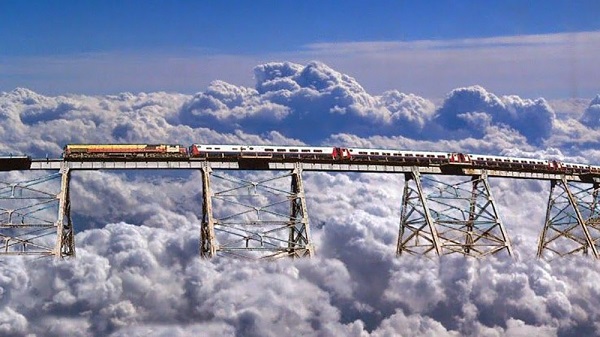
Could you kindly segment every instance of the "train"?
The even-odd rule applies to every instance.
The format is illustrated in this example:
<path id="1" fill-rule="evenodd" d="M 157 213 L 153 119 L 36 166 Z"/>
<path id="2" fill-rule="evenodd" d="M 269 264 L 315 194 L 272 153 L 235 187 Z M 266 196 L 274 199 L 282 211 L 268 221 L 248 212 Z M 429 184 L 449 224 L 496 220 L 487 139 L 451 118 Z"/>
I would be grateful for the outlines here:
<path id="1" fill-rule="evenodd" d="M 417 151 L 363 148 L 343 147 L 284 146 L 264 145 L 229 145 L 207 144 L 193 144 L 188 147 L 178 144 L 69 144 L 64 147 L 63 158 L 68 161 L 89 160 L 145 160 L 152 159 L 175 160 L 213 160 L 234 161 L 244 159 L 260 159 L 286 161 L 298 160 L 319 162 L 370 163 L 384 162 L 393 165 L 427 165 L 434 166 L 451 165 L 467 167 L 491 169 L 576 174 L 593 174 L 600 175 L 600 166 L 565 162 L 557 160 L 545 160 L 532 158 L 510 157 L 452 152 Z"/>

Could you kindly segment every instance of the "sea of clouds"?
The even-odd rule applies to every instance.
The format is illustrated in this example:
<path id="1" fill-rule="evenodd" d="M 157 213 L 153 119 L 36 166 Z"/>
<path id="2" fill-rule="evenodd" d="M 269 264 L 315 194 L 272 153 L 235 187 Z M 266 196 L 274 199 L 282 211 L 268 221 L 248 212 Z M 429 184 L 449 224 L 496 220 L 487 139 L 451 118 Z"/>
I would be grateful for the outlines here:
<path id="1" fill-rule="evenodd" d="M 221 257 L 210 260 L 199 259 L 199 227 L 201 216 L 201 181 L 199 173 L 173 174 L 157 172 L 137 174 L 102 171 L 74 173 L 72 185 L 72 210 L 75 221 L 77 258 L 63 260 L 8 257 L 0 259 L 0 336 L 16 336 L 354 336 L 600 336 L 600 268 L 589 256 L 547 262 L 534 259 L 537 239 L 543 225 L 549 190 L 549 182 L 491 179 L 492 190 L 515 250 L 515 257 L 499 256 L 480 260 L 455 256 L 432 259 L 395 255 L 403 182 L 403 175 L 308 172 L 303 173 L 316 256 L 311 259 L 252 262 Z M 256 84 L 252 89 L 214 80 L 208 88 L 194 95 L 161 92 L 99 96 L 68 95 L 48 97 L 20 87 L 0 94 L 0 153 L 26 153 L 35 157 L 59 157 L 65 143 L 134 143 L 301 144 L 467 152 L 547 158 L 600 164 L 600 94 L 581 107 L 581 101 L 553 101 L 496 95 L 479 86 L 454 89 L 438 104 L 422 97 L 391 90 L 378 95 L 367 93 L 355 79 L 316 61 L 303 65 L 288 63 L 267 63 L 254 68 Z"/>

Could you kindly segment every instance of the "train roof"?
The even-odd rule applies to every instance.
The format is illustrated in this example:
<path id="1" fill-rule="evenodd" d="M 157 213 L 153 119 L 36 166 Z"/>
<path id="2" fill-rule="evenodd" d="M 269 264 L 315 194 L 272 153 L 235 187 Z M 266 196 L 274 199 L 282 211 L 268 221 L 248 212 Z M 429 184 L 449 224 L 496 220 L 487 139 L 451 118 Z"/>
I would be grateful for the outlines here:
<path id="1" fill-rule="evenodd" d="M 351 147 L 347 149 L 352 153 L 355 152 L 367 152 L 372 153 L 370 152 L 383 153 L 389 153 L 410 154 L 414 154 L 435 155 L 448 155 L 448 152 L 424 151 L 401 150 L 389 149 L 385 149 L 363 148 L 359 148 Z"/>

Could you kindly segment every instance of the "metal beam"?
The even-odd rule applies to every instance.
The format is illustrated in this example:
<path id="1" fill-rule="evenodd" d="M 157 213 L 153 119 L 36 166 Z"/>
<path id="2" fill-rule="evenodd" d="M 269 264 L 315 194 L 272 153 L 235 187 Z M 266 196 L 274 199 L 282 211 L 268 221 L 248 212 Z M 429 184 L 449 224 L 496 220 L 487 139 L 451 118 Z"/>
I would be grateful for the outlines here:
<path id="1" fill-rule="evenodd" d="M 366 172 L 379 173 L 411 173 L 414 167 L 422 174 L 447 175 L 481 176 L 485 170 L 487 177 L 500 177 L 516 179 L 554 180 L 565 178 L 568 181 L 591 183 L 600 183 L 600 176 L 594 177 L 588 177 L 584 175 L 540 172 L 530 172 L 519 170 L 492 170 L 455 166 L 450 166 L 451 170 L 438 165 L 404 166 L 392 163 L 380 162 L 328 162 L 290 161 L 286 162 L 270 160 L 257 161 L 256 165 L 248 165 L 247 159 L 241 164 L 237 161 L 221 161 L 212 159 L 211 161 L 192 159 L 187 160 L 169 161 L 150 159 L 146 161 L 128 161 L 99 160 L 73 161 L 66 162 L 70 169 L 75 170 L 143 170 L 147 169 L 156 170 L 200 169 L 208 165 L 211 169 L 230 170 L 243 170 L 250 169 L 265 170 L 277 170 L 290 171 L 297 167 L 304 171 Z M 62 159 L 33 159 L 31 165 L 30 170 L 60 170 Z"/>
<path id="2" fill-rule="evenodd" d="M 210 167 L 205 167 L 201 169 L 202 181 L 202 192 L 203 198 L 202 211 L 201 236 L 200 234 L 201 240 L 200 255 L 204 258 L 211 258 L 216 255 L 217 247 L 215 236 L 212 202 L 212 192 L 210 184 L 210 178 L 212 171 Z"/>
<path id="3" fill-rule="evenodd" d="M 290 213 L 290 232 L 288 245 L 289 249 L 288 254 L 293 257 L 311 257 L 314 253 L 314 248 L 310 236 L 310 228 L 302 178 L 301 169 L 297 168 L 292 171 L 291 180 Z"/>
<path id="4" fill-rule="evenodd" d="M 61 258 L 69 256 L 75 256 L 74 230 L 70 212 L 70 168 L 63 162 L 60 169 L 61 181 L 60 191 L 57 197 L 59 202 L 57 219 L 56 223 L 57 235 L 56 245 L 54 253 L 57 258 Z"/>

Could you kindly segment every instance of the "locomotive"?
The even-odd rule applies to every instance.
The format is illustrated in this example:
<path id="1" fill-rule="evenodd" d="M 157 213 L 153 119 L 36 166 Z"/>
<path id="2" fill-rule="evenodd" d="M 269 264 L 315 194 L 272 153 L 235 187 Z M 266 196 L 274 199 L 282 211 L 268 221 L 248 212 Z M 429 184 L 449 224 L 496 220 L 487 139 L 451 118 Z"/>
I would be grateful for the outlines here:
<path id="1" fill-rule="evenodd" d="M 181 145 L 171 145 L 161 144 L 157 145 L 141 144 L 70 144 L 65 146 L 63 154 L 63 158 L 66 160 L 104 159 L 146 159 L 153 158 L 176 159 L 188 159 L 188 153 L 187 148 Z"/>
<path id="2" fill-rule="evenodd" d="M 555 160 L 544 160 L 532 158 L 509 157 L 455 152 L 412 151 L 363 148 L 294 146 L 252 145 L 235 145 L 193 144 L 187 148 L 178 144 L 70 144 L 65 146 L 63 156 L 64 160 L 145 160 L 149 159 L 170 160 L 216 160 L 233 161 L 244 159 L 291 161 L 298 160 L 325 162 L 368 163 L 387 163 L 391 165 L 427 165 L 436 166 L 449 165 L 487 169 L 509 170 L 577 174 L 600 174 L 600 166 L 587 165 L 575 163 L 567 163 Z"/>

